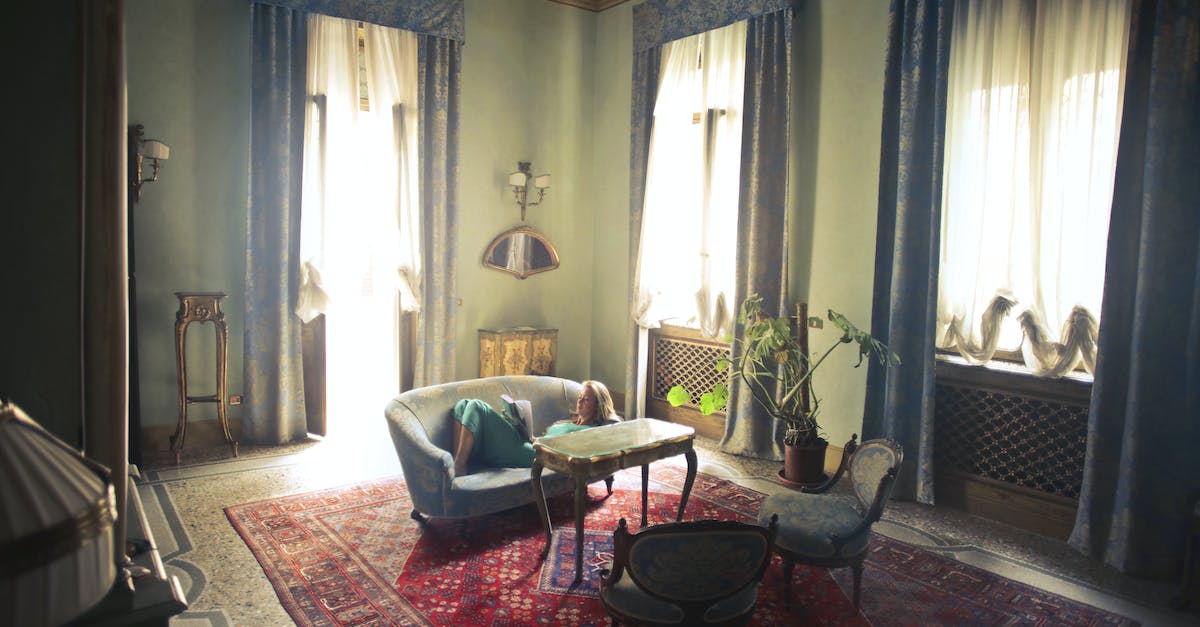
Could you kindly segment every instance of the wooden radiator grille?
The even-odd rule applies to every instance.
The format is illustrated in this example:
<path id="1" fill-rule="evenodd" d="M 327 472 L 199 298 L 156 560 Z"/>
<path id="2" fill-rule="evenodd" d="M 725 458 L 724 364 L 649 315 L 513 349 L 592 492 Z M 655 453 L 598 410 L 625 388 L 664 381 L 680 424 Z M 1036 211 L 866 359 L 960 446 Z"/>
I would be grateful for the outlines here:
<path id="1" fill-rule="evenodd" d="M 653 399 L 665 401 L 668 391 L 677 384 L 681 384 L 692 393 L 691 403 L 683 405 L 698 411 L 701 393 L 724 381 L 725 373 L 716 369 L 714 365 L 718 359 L 729 356 L 729 346 L 718 343 L 710 343 L 663 335 L 655 335 L 651 337 L 651 351 L 650 394 Z"/>
<path id="2" fill-rule="evenodd" d="M 936 470 L 953 470 L 984 477 L 1077 501 L 1080 493 L 1086 445 L 1088 406 L 1026 397 L 1016 394 L 939 383 L 935 386 L 934 439 L 934 461 Z"/>
<path id="3" fill-rule="evenodd" d="M 729 356 L 730 345 L 707 337 L 694 330 L 681 327 L 665 326 L 650 330 L 647 343 L 648 367 L 644 384 L 646 391 L 646 415 L 692 426 L 699 435 L 715 439 L 723 437 L 725 429 L 725 412 L 718 412 L 707 416 L 699 413 L 699 395 L 725 380 L 725 373 L 716 369 L 714 365 L 718 359 Z M 691 401 L 676 408 L 666 402 L 666 394 L 677 384 L 681 384 L 692 393 Z"/>

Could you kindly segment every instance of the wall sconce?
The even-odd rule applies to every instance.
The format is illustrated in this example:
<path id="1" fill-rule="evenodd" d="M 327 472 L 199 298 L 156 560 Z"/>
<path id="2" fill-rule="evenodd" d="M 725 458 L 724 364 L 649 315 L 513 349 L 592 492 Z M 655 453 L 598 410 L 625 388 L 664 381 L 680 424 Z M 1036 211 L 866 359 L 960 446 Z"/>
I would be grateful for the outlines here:
<path id="1" fill-rule="evenodd" d="M 145 183 L 157 181 L 161 160 L 169 159 L 169 146 L 158 140 L 144 138 L 143 126 L 139 124 L 130 128 L 129 143 L 129 148 L 132 153 L 133 169 L 131 184 L 137 201 L 140 201 L 142 187 Z M 152 161 L 152 177 L 144 179 L 142 172 L 143 162 L 146 158 Z"/>
<path id="2" fill-rule="evenodd" d="M 550 188 L 551 175 L 547 173 L 533 177 L 531 173 L 531 162 L 522 161 L 518 163 L 518 171 L 510 174 L 508 180 L 509 185 L 512 186 L 516 202 L 521 208 L 521 221 L 525 222 L 526 206 L 537 206 L 543 200 L 546 190 Z M 537 201 L 528 201 L 528 185 L 532 178 L 534 186 L 538 193 Z"/>

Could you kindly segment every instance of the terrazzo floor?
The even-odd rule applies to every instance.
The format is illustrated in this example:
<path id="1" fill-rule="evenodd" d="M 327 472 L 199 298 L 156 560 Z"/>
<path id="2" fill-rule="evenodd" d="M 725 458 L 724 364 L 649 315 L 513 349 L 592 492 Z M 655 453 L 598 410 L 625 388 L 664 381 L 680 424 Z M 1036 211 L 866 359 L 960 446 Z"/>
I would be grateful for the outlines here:
<path id="1" fill-rule="evenodd" d="M 138 492 L 168 574 L 178 577 L 190 606 L 187 611 L 171 620 L 172 626 L 231 625 L 263 626 L 293 624 L 256 560 L 231 525 L 222 510 L 226 506 L 403 474 L 382 419 L 379 424 L 347 429 L 324 438 L 278 447 L 242 446 L 239 458 L 231 459 L 226 447 L 185 449 L 179 467 L 166 452 L 147 452 L 137 482 Z M 1177 590 L 1176 584 L 1134 579 L 1083 557 L 1062 542 L 947 508 L 893 500 L 874 528 L 876 532 L 933 550 L 996 573 L 1133 618 L 1145 625 L 1200 625 L 1200 609 L 1195 602 L 1187 613 L 1169 610 L 1167 603 Z M 699 470 L 768 494 L 787 489 L 775 479 L 778 463 L 739 457 L 719 452 L 714 441 L 697 437 Z"/>

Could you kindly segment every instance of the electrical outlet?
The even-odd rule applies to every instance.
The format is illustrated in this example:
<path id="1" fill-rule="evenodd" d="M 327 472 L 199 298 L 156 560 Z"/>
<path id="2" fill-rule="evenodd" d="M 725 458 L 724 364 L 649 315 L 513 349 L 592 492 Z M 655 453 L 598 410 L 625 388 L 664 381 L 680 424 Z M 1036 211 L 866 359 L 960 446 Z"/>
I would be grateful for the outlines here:
<path id="1" fill-rule="evenodd" d="M 823 328 L 823 319 L 817 316 L 813 316 L 808 318 L 808 326 L 811 328 L 819 329 Z"/>
<path id="2" fill-rule="evenodd" d="M 229 400 L 229 405 L 238 405 L 242 404 L 243 400 L 243 395 L 230 395 Z"/>

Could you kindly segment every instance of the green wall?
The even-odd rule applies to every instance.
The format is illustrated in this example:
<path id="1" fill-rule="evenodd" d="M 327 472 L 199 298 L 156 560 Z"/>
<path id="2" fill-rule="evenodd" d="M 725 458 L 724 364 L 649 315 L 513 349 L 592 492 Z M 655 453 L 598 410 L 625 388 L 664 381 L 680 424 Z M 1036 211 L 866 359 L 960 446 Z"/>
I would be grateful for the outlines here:
<path id="1" fill-rule="evenodd" d="M 144 124 L 146 136 L 165 142 L 172 149 L 156 183 L 146 183 L 134 216 L 138 309 L 137 307 L 142 426 L 175 424 L 178 392 L 174 350 L 174 317 L 178 307 L 177 291 L 222 291 L 229 295 L 221 304 L 229 327 L 228 394 L 242 394 L 242 349 L 249 120 L 249 3 L 244 0 L 191 0 L 185 1 L 129 0 L 126 6 L 128 124 Z M 212 324 L 193 324 L 188 328 L 189 394 L 215 393 L 215 353 Z M 189 408 L 189 420 L 215 419 L 215 406 L 202 404 Z M 166 448 L 166 441 L 147 441 L 144 448 Z M 240 418 L 241 405 L 229 409 L 231 418 Z"/>
<path id="2" fill-rule="evenodd" d="M 793 165 L 790 191 L 793 201 L 789 279 L 789 294 L 794 302 L 808 302 L 810 314 L 825 317 L 827 309 L 837 310 L 865 329 L 871 320 L 884 64 L 887 38 L 888 3 L 883 0 L 836 1 L 807 2 L 797 16 L 793 72 L 796 88 L 793 99 Z M 843 349 L 831 357 L 814 378 L 815 390 L 822 401 L 820 421 L 832 444 L 840 446 L 854 433 L 860 433 L 865 395 L 866 365 L 854 370 L 856 351 Z M 824 328 L 810 333 L 810 350 L 824 350 L 836 340 L 836 334 L 827 320 Z"/>
<path id="3" fill-rule="evenodd" d="M 594 315 L 592 290 L 593 240 L 590 229 L 596 180 L 592 144 L 594 105 L 588 95 L 595 50 L 595 14 L 542 0 L 466 0 L 466 44 L 463 50 L 462 158 L 460 172 L 460 208 L 457 333 L 456 361 L 459 378 L 478 377 L 478 329 L 523 325 L 546 326 L 559 329 L 557 375 L 574 379 L 589 378 Z M 541 205 L 528 208 L 525 222 L 546 236 L 560 253 L 560 269 L 521 279 L 482 266 L 482 254 L 495 236 L 520 224 L 520 211 L 505 180 L 522 160 L 532 162 L 534 173 L 552 173 L 552 186 Z"/>
<path id="4" fill-rule="evenodd" d="M 559 328 L 558 374 L 571 378 L 598 378 L 623 393 L 628 333 L 628 183 L 632 2 L 594 13 L 541 0 L 467 0 L 463 71 L 456 367 L 459 379 L 477 376 L 477 328 L 540 324 Z M 158 182 L 147 185 L 136 215 L 143 425 L 170 425 L 176 420 L 176 393 L 172 340 L 176 290 L 218 290 L 230 293 L 225 308 L 231 324 L 229 394 L 241 393 L 242 308 L 249 90 L 249 4 L 244 0 L 129 1 L 129 121 L 146 125 L 148 135 L 171 144 L 172 153 Z M 883 72 L 888 6 L 884 0 L 806 2 L 797 17 L 794 64 L 790 297 L 809 302 L 813 314 L 833 307 L 864 326 L 870 319 Z M 519 210 L 504 182 L 519 160 L 531 160 L 536 173 L 551 172 L 554 184 L 542 205 L 529 208 L 526 223 L 544 234 L 560 250 L 561 268 L 521 280 L 481 266 L 482 252 L 497 234 L 520 224 Z M 836 445 L 860 428 L 866 369 L 854 370 L 848 353 L 817 377 L 825 427 Z M 212 385 L 207 331 L 189 337 L 194 389 Z M 812 346 L 822 345 L 830 331 L 816 331 Z"/>
<path id="5" fill-rule="evenodd" d="M 591 367 L 592 377 L 603 381 L 615 390 L 624 392 L 630 328 L 629 299 L 629 177 L 632 59 L 632 7 L 634 3 L 627 3 L 603 11 L 597 15 L 597 50 L 589 96 L 596 105 L 594 132 L 592 138 L 595 188 L 592 196 L 593 212 L 591 224 L 596 260 L 589 278 L 595 301 L 591 338 L 592 352 Z"/>

